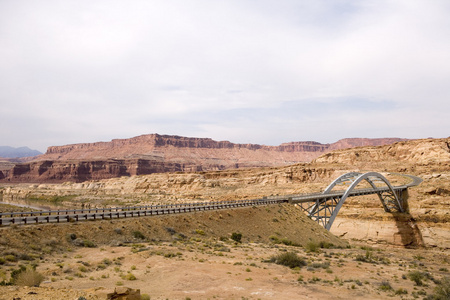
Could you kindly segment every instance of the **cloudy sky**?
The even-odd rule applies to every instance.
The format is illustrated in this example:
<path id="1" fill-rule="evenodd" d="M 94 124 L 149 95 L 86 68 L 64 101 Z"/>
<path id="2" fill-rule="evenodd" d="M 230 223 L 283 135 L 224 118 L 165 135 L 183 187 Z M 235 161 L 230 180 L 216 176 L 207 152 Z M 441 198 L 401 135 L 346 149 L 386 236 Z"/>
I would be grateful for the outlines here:
<path id="1" fill-rule="evenodd" d="M 44 152 L 48 146 L 85 142 L 105 141 L 151 133 L 210 138 L 235 142 L 277 145 L 284 142 L 311 140 L 326 143 L 349 137 L 389 137 L 420 138 L 449 136 L 450 120 L 450 0 L 309 0 L 232 0 L 222 1 L 200 0 L 122 0 L 62 0 L 48 1 L 0 0 L 0 145 L 27 146 Z"/>

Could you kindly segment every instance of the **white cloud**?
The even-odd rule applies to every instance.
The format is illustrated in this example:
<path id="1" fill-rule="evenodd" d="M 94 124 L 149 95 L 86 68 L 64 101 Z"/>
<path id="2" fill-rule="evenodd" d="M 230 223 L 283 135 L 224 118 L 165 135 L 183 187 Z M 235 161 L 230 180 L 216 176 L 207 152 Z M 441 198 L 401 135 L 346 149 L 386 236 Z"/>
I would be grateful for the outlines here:
<path id="1" fill-rule="evenodd" d="M 19 146 L 26 145 L 44 150 L 49 145 L 110 139 L 154 132 L 209 137 L 234 141 L 273 144 L 295 140 L 313 139 L 323 142 L 332 142 L 340 138 L 356 136 L 393 136 L 410 137 L 447 136 L 450 88 L 447 83 L 450 76 L 449 4 L 445 1 L 268 1 L 132 1 L 68 1 L 5 1 L 0 4 L 0 139 L 4 145 Z"/>

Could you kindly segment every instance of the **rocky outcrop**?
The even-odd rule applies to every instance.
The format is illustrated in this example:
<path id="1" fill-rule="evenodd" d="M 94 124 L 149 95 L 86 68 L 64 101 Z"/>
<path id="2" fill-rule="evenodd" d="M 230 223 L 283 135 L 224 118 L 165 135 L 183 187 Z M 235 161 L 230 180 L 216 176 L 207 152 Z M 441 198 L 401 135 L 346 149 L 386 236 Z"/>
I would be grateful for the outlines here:
<path id="1" fill-rule="evenodd" d="M 405 247 L 436 247 L 444 249 L 448 249 L 450 245 L 450 234 L 448 222 L 430 222 L 419 220 L 417 221 L 408 214 L 394 216 L 387 214 L 381 218 L 373 219 L 366 216 L 351 217 L 338 215 L 331 229 L 332 234 L 343 237 L 348 240 L 357 240 L 369 242 L 376 244 L 387 244 Z"/>
<path id="2" fill-rule="evenodd" d="M 404 140 L 397 138 L 375 139 L 364 139 L 358 138 L 341 140 L 332 144 L 321 144 L 313 141 L 284 143 L 278 146 L 270 146 L 254 144 L 237 144 L 226 141 L 215 141 L 209 138 L 196 138 L 153 134 L 149 134 L 127 139 L 115 139 L 110 142 L 84 143 L 61 146 L 55 146 L 49 147 L 46 153 L 38 158 L 52 160 L 112 158 L 123 158 L 135 155 L 145 156 L 150 155 L 156 157 L 170 158 L 177 157 L 182 158 L 192 156 L 198 156 L 198 158 L 214 158 L 229 159 L 231 155 L 239 159 L 246 158 L 250 153 L 254 154 L 255 158 L 260 159 L 268 153 L 273 153 L 270 160 L 274 160 L 277 156 L 279 161 L 288 160 L 299 162 L 307 162 L 325 152 L 337 149 L 341 149 L 350 147 L 384 145 Z"/>
<path id="3" fill-rule="evenodd" d="M 442 139 L 429 139 L 413 140 L 406 142 L 400 142 L 380 147 L 371 147 L 344 149 L 324 154 L 313 161 L 316 163 L 337 163 L 363 167 L 367 164 L 382 163 L 392 165 L 406 165 L 410 164 L 419 165 L 426 165 L 431 164 L 435 166 L 439 166 L 448 167 L 450 160 L 450 138 Z"/>
<path id="4" fill-rule="evenodd" d="M 141 298 L 140 290 L 138 289 L 133 289 L 126 287 L 116 287 L 114 291 L 114 292 L 107 294 L 107 300 L 140 300 Z"/>
<path id="5" fill-rule="evenodd" d="M 379 146 L 388 145 L 402 141 L 408 141 L 407 139 L 391 138 L 376 138 L 372 139 L 368 138 L 345 138 L 347 139 L 342 139 L 332 144 L 330 144 L 329 148 L 326 150 L 335 150 L 351 148 L 360 147 L 375 146 Z"/>
<path id="6" fill-rule="evenodd" d="M 49 160 L 18 164 L 14 166 L 11 170 L 7 171 L 2 181 L 13 182 L 62 182 L 67 181 L 80 182 L 88 180 L 97 180 L 125 176 L 148 174 L 154 173 L 183 171 L 185 166 L 179 164 L 167 163 L 151 160 L 138 159 L 118 160 L 110 159 L 108 160 L 74 161 L 49 161 Z"/>

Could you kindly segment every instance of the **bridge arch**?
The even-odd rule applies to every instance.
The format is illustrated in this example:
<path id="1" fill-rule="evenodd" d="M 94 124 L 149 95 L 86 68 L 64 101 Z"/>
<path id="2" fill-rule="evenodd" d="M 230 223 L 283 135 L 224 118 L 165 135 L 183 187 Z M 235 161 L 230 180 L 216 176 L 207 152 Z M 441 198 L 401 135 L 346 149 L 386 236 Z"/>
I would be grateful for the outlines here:
<path id="1" fill-rule="evenodd" d="M 336 179 L 324 190 L 323 195 L 330 195 L 330 197 L 318 201 L 309 209 L 309 216 L 323 225 L 329 231 L 338 213 L 345 201 L 354 191 L 357 185 L 363 180 L 367 181 L 376 192 L 386 212 L 390 212 L 394 210 L 400 212 L 404 212 L 400 199 L 390 183 L 384 176 L 376 172 L 368 172 L 363 174 L 358 172 L 351 172 L 340 176 Z M 350 185 L 343 194 L 337 194 L 331 192 L 336 185 L 350 183 Z M 379 189 L 374 182 L 383 182 L 387 188 Z"/>

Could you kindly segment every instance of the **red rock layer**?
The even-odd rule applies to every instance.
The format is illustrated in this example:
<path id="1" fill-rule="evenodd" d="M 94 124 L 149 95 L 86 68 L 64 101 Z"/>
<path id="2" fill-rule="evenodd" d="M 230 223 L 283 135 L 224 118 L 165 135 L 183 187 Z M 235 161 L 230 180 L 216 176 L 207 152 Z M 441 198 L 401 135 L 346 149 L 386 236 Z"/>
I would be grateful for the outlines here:
<path id="1" fill-rule="evenodd" d="M 315 142 L 297 142 L 285 143 L 278 146 L 269 146 L 253 144 L 235 144 L 228 141 L 217 141 L 207 138 L 194 138 L 149 134 L 127 139 L 117 139 L 107 142 L 88 143 L 49 147 L 46 154 L 37 157 L 36 161 L 17 164 L 11 169 L 0 174 L 0 181 L 19 182 L 44 182 L 79 181 L 164 172 L 185 171 L 200 171 L 221 170 L 233 168 L 279 166 L 304 162 L 308 162 L 333 149 L 369 145 L 383 145 L 395 142 L 402 139 L 345 139 L 333 144 L 322 144 Z"/>

